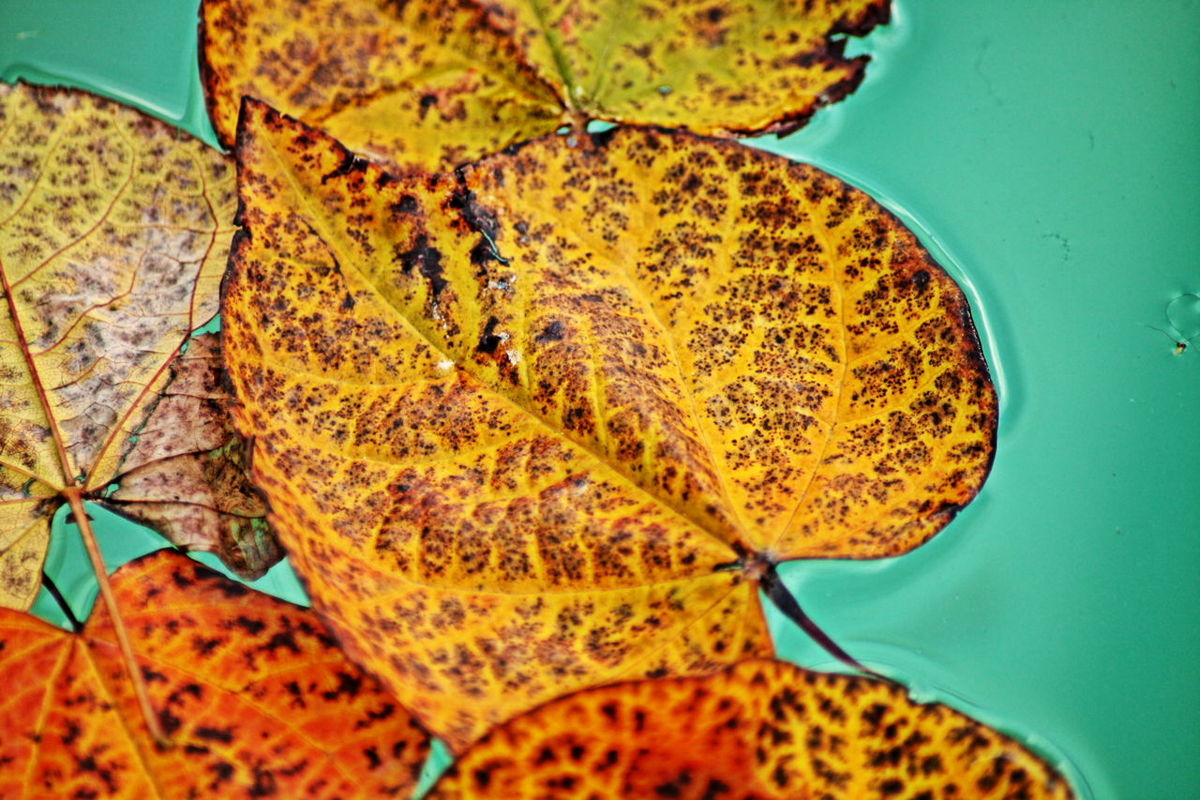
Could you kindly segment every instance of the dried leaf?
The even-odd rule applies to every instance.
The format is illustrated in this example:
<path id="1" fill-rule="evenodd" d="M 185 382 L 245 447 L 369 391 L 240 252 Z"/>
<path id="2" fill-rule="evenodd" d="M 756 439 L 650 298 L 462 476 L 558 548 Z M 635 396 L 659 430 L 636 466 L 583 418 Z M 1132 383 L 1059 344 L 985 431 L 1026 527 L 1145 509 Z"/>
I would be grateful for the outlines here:
<path id="1" fill-rule="evenodd" d="M 209 108 L 218 137 L 232 147 L 239 101 L 244 94 L 259 98 L 327 131 L 357 151 L 409 168 L 444 169 L 584 119 L 670 125 L 717 135 L 791 130 L 802 125 L 817 108 L 841 99 L 859 84 L 868 57 L 844 58 L 842 35 L 864 35 L 889 16 L 889 0 L 828 0 L 822 3 L 756 0 L 713 0 L 707 4 L 612 0 L 529 2 L 521 0 L 409 0 L 399 3 L 370 0 L 205 0 L 202 6 L 201 60 Z"/>
<path id="2" fill-rule="evenodd" d="M 1074 795 L 1065 780 L 1040 758 L 1010 738 L 942 704 L 914 704 L 898 686 L 862 677 L 816 673 L 780 661 L 749 661 L 708 677 L 638 681 L 588 690 L 554 702 L 489 733 L 456 762 L 428 797 L 439 800 L 474 797 L 544 798 L 650 797 L 711 800 L 822 798 L 828 800 L 886 798 L 979 800 L 1069 798 Z"/>
<path id="3" fill-rule="evenodd" d="M 248 101 L 238 150 L 244 229 L 236 239 L 223 307 L 227 364 L 240 406 L 234 421 L 254 441 L 254 475 L 272 507 L 272 520 L 320 610 L 355 657 L 384 679 L 429 727 L 460 748 L 492 725 L 566 691 L 638 675 L 705 671 L 771 649 L 756 587 L 782 558 L 895 556 L 927 540 L 975 495 L 989 468 L 995 432 L 995 398 L 962 294 L 907 230 L 870 198 L 820 171 L 738 145 L 655 131 L 623 128 L 599 137 L 551 137 L 430 182 L 399 182 L 310 129 Z"/>
<path id="4" fill-rule="evenodd" d="M 7 733 L 0 742 L 0 796 L 7 798 L 281 797 L 332 798 L 400 796 L 412 787 L 429 748 L 428 737 L 378 683 L 347 661 L 314 613 L 244 587 L 173 551 L 160 551 L 119 569 L 112 580 L 154 705 L 175 746 L 159 749 L 148 735 L 129 686 L 107 614 L 99 605 L 83 634 L 72 635 L 17 611 L 0 610 L 0 662 L 9 690 L 0 704 L 0 722 Z"/>
<path id="5" fill-rule="evenodd" d="M 112 481 L 129 436 L 136 432 L 166 379 L 166 366 L 190 331 L 216 313 L 218 283 L 226 258 L 234 206 L 234 172 L 229 161 L 197 141 L 136 111 L 79 91 L 0 85 L 0 410 L 0 517 L 5 523 L 0 539 L 0 606 L 28 608 L 37 592 L 52 516 L 65 490 L 95 493 Z"/>
<path id="6" fill-rule="evenodd" d="M 256 579 L 285 556 L 265 521 L 266 508 L 246 474 L 246 444 L 234 428 L 228 412 L 229 394 L 221 382 L 223 366 L 219 334 L 209 333 L 191 339 L 187 350 L 172 362 L 170 379 L 136 441 L 121 463 L 120 488 L 100 501 L 113 510 L 157 530 L 169 540 L 185 548 L 212 551 L 245 579 Z"/>

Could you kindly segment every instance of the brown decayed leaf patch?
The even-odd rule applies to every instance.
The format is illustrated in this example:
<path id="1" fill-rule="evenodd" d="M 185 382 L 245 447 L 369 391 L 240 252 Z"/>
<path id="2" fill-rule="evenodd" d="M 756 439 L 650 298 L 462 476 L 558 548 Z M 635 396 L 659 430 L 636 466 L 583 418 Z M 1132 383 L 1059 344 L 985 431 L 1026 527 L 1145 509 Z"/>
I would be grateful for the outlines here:
<path id="1" fill-rule="evenodd" d="M 152 411 L 120 465 L 120 486 L 101 500 L 107 508 L 153 528 L 180 547 L 218 553 L 225 564 L 249 581 L 258 578 L 285 556 L 265 521 L 266 508 L 249 479 L 245 443 L 235 430 L 228 412 L 229 393 L 222 383 L 223 365 L 219 333 L 206 333 L 189 340 L 187 350 L 170 364 L 171 376 Z"/>

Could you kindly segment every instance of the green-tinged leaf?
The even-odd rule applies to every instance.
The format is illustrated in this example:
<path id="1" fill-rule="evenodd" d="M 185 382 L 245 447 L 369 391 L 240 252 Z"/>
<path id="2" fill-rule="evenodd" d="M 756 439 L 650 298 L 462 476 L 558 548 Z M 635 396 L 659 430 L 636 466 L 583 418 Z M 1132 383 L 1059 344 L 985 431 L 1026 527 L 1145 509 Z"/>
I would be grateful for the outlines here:
<path id="1" fill-rule="evenodd" d="M 525 64 L 515 46 L 488 24 L 485 10 L 460 0 L 418 0 L 401 3 L 370 0 L 209 0 L 202 5 L 201 58 L 207 100 L 214 127 L 224 145 L 233 146 L 239 105 L 243 94 L 264 99 L 324 129 L 362 153 L 404 169 L 432 169 L 450 166 L 555 129 L 564 123 L 564 111 L 554 89 Z"/>

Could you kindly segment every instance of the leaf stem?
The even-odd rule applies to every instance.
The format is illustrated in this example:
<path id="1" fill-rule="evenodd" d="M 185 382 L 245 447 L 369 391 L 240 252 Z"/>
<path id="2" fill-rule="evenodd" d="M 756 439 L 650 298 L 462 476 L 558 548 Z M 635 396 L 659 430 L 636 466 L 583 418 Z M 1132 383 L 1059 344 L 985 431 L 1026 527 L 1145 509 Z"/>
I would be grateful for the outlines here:
<path id="1" fill-rule="evenodd" d="M 534 0 L 530 5 L 538 24 L 540 31 L 546 42 L 564 85 L 568 111 L 576 112 L 580 110 L 577 103 L 583 88 L 577 83 L 572 70 L 560 43 L 547 17 L 546 10 L 539 0 Z"/>
<path id="2" fill-rule="evenodd" d="M 860 672 L 891 683 L 895 683 L 892 679 L 865 666 L 846 652 L 807 615 L 779 577 L 774 564 L 769 564 L 759 579 L 761 586 L 778 609 L 786 616 L 802 628 L 810 637 L 828 653 L 844 664 Z"/>
<path id="3" fill-rule="evenodd" d="M 18 306 L 3 263 L 0 261 L 0 286 L 5 298 L 18 345 L 51 433 L 61 472 L 65 486 L 70 486 L 74 478 L 71 474 L 71 462 L 47 392 L 27 338 Z"/>
<path id="4" fill-rule="evenodd" d="M 83 625 L 75 615 L 73 610 L 55 583 L 47 573 L 43 570 L 42 574 L 43 584 L 54 598 L 61 610 L 67 618 L 71 625 L 74 632 L 79 634 L 83 629 Z"/>
<path id="5" fill-rule="evenodd" d="M 98 582 L 101 596 L 110 616 L 130 681 L 149 732 L 156 742 L 163 747 L 171 747 L 171 742 L 163 730 L 151 703 L 143 675 L 137 661 L 107 573 L 106 566 L 83 502 L 82 490 L 78 487 L 71 487 L 62 491 L 68 501 L 75 521 L 79 528 Z"/>
<path id="6" fill-rule="evenodd" d="M 570 132 L 574 134 L 585 134 L 591 118 L 585 113 L 581 111 L 571 111 L 569 115 L 569 122 Z"/>

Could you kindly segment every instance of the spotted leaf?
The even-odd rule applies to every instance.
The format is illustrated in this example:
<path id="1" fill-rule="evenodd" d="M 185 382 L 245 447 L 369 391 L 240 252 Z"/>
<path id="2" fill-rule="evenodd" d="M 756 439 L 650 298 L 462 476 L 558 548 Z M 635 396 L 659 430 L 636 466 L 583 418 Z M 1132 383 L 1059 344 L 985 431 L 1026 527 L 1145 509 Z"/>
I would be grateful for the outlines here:
<path id="1" fill-rule="evenodd" d="M 246 473 L 246 445 L 237 433 L 228 412 L 229 395 L 221 381 L 223 367 L 219 334 L 207 333 L 189 340 L 187 350 L 172 362 L 170 378 L 136 440 L 121 462 L 120 487 L 99 501 L 118 513 L 154 528 L 171 541 L 185 548 L 214 552 L 243 577 L 255 580 L 284 556 L 265 520 L 265 507 Z"/>
<path id="2" fill-rule="evenodd" d="M 174 551 L 160 551 L 123 567 L 112 579 L 154 707 L 174 746 L 162 749 L 149 737 L 133 697 L 106 612 L 99 606 L 82 634 L 70 634 L 15 610 L 0 610 L 0 661 L 9 689 L 0 701 L 0 718 L 5 734 L 0 743 L 0 798 L 179 798 L 202 797 L 373 798 L 403 795 L 412 788 L 428 750 L 428 737 L 380 685 L 349 663 L 314 614 L 228 580 Z"/>
<path id="3" fill-rule="evenodd" d="M 217 307 L 217 286 L 227 256 L 235 198 L 234 171 L 228 159 L 174 129 L 129 108 L 79 91 L 0 85 L 0 475 L 0 606 L 28 608 L 38 590 L 51 518 L 66 490 L 96 496 L 117 476 L 119 462 L 167 379 L 167 365 L 191 330 L 213 316 Z"/>
<path id="4" fill-rule="evenodd" d="M 678 127 L 709 135 L 750 134 L 798 129 L 820 107 L 839 100 L 859 86 L 868 57 L 845 58 L 843 51 L 846 35 L 864 36 L 890 16 L 890 0 L 714 0 L 682 3 L 665 0 L 502 0 L 484 3 L 490 13 L 489 22 L 510 34 L 524 55 L 561 94 L 563 105 L 576 115 L 609 121 Z"/>
<path id="5" fill-rule="evenodd" d="M 431 180 L 398 181 L 314 131 L 249 100 L 244 107 L 238 157 L 244 228 L 237 237 L 224 297 L 226 361 L 237 396 L 236 424 L 253 441 L 254 476 L 271 503 L 271 519 L 320 610 L 349 649 L 435 731 L 460 748 L 493 724 L 567 691 L 626 677 L 703 671 L 773 650 L 757 598 L 760 583 L 778 597 L 777 561 L 805 557 L 873 558 L 903 553 L 931 537 L 977 492 L 991 463 L 996 402 L 963 295 L 908 231 L 869 197 L 819 170 L 746 148 L 684 134 L 628 128 L 595 137 L 553 136 Z"/>
<path id="6" fill-rule="evenodd" d="M 488 23 L 486 13 L 469 2 L 430 0 L 394 3 L 377 0 L 208 0 L 202 4 L 201 66 L 209 110 L 217 135 L 226 146 L 232 146 L 241 96 L 259 97 L 305 118 L 367 155 L 399 165 L 427 169 L 449 166 L 502 148 L 508 144 L 554 130 L 563 123 L 564 111 L 554 89 L 523 61 L 514 44 Z"/>
<path id="7" fill-rule="evenodd" d="M 842 54 L 845 34 L 862 35 L 889 16 L 889 0 L 828 0 L 824 2 L 721 0 L 702 3 L 536 0 L 405 0 L 204 0 L 201 57 L 209 109 L 220 139 L 232 147 L 240 97 L 258 97 L 327 131 L 357 151 L 407 168 L 444 169 L 569 124 L 591 119 L 677 126 L 715 135 L 784 131 L 799 127 L 818 108 L 850 93 L 862 78 L 867 56 L 847 58 Z"/>
<path id="8" fill-rule="evenodd" d="M 487 734 L 458 760 L 430 794 L 431 800 L 484 797 L 553 799 L 627 797 L 729 800 L 815 798 L 830 800 L 866 800 L 955 798 L 959 800 L 1065 800 L 1074 794 L 1056 769 L 1012 739 L 944 705 L 915 703 L 897 686 L 869 678 L 811 672 L 780 661 L 755 660 L 706 677 L 634 681 L 583 691 L 546 705 Z"/>

